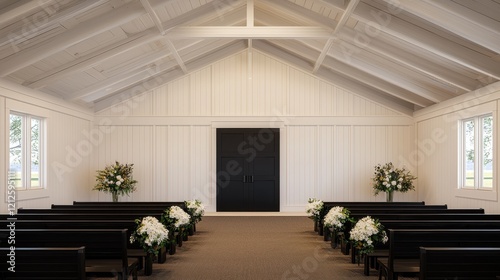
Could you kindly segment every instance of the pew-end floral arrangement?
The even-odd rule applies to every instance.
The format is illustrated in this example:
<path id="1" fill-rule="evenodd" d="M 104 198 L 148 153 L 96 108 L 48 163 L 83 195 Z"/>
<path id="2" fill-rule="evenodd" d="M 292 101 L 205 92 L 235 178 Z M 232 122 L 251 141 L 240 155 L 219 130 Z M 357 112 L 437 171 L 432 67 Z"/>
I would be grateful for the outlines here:
<path id="1" fill-rule="evenodd" d="M 308 203 L 306 207 L 306 212 L 308 215 L 308 217 L 316 221 L 319 221 L 321 217 L 321 214 L 323 210 L 324 205 L 323 201 L 315 198 L 309 198 L 308 201 Z"/>
<path id="2" fill-rule="evenodd" d="M 128 194 L 135 191 L 136 187 L 137 181 L 133 179 L 132 173 L 133 171 L 133 164 L 121 164 L 117 161 L 114 163 L 116 164 L 108 165 L 102 170 L 97 170 L 96 182 L 97 182 L 93 189 L 94 190 L 102 191 L 111 193 L 113 196 L 113 200 L 116 201 L 118 195 Z"/>
<path id="3" fill-rule="evenodd" d="M 367 216 L 356 222 L 355 226 L 351 229 L 349 238 L 352 242 L 352 246 L 357 249 L 357 254 L 358 266 L 360 261 L 361 255 L 373 252 L 375 244 L 381 242 L 385 244 L 388 240 L 388 238 L 383 226 L 378 220 L 370 217 L 371 216 Z"/>
<path id="4" fill-rule="evenodd" d="M 203 204 L 200 200 L 194 199 L 196 200 L 189 200 L 184 202 L 186 207 L 187 212 L 191 217 L 191 221 L 193 224 L 197 223 L 202 220 L 205 210 L 205 208 Z"/>
<path id="5" fill-rule="evenodd" d="M 396 191 L 401 192 L 407 192 L 415 189 L 413 182 L 417 177 L 413 176 L 410 172 L 404 168 L 398 168 L 394 167 L 393 163 L 390 162 L 383 165 L 378 164 L 375 167 L 374 177 L 372 178 L 373 182 L 373 187 L 376 195 L 380 192 L 385 192 L 387 193 Z"/>
<path id="6" fill-rule="evenodd" d="M 165 210 L 161 218 L 161 223 L 165 225 L 165 226 L 170 232 L 170 237 L 172 242 L 175 242 L 175 239 L 173 239 L 173 234 L 176 232 L 182 233 L 184 228 L 186 228 L 189 224 L 191 219 L 190 215 L 186 213 L 183 209 L 178 206 L 171 206 Z"/>
<path id="7" fill-rule="evenodd" d="M 346 222 L 350 220 L 351 220 L 349 216 L 350 215 L 350 211 L 346 208 L 339 206 L 335 206 L 334 208 L 333 206 L 325 216 L 323 223 L 325 227 L 331 228 L 335 231 L 339 232 L 343 230 Z"/>
<path id="8" fill-rule="evenodd" d="M 152 255 L 157 256 L 160 249 L 166 245 L 168 241 L 169 231 L 163 224 L 158 221 L 155 217 L 148 216 L 141 219 L 136 219 L 137 228 L 132 234 L 130 238 L 130 243 L 138 242 L 145 251 L 147 253 Z"/>

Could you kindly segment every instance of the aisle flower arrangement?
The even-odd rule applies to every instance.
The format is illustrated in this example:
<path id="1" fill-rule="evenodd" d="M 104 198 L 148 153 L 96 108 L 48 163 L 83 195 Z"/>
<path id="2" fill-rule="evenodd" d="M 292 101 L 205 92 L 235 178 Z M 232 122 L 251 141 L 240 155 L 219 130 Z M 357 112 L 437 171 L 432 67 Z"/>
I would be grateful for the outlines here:
<path id="1" fill-rule="evenodd" d="M 171 206 L 165 210 L 162 216 L 162 222 L 167 228 L 168 229 L 172 231 L 177 231 L 182 227 L 189 224 L 191 218 L 189 214 L 188 214 L 181 208 L 177 206 Z"/>
<path id="2" fill-rule="evenodd" d="M 371 218 L 370 216 L 366 216 L 358 221 L 355 225 L 350 232 L 350 238 L 349 238 L 352 242 L 352 246 L 357 249 L 358 257 L 358 265 L 362 254 L 371 253 L 374 249 L 374 245 L 378 242 L 386 243 L 389 240 L 382 224 L 376 219 Z"/>
<path id="3" fill-rule="evenodd" d="M 345 223 L 350 219 L 349 217 L 350 211 L 346 208 L 339 206 L 334 206 L 336 207 L 332 207 L 326 215 L 323 221 L 324 226 L 330 228 L 338 232 L 342 230 L 343 230 Z"/>
<path id="4" fill-rule="evenodd" d="M 136 219 L 137 228 L 132 234 L 130 238 L 130 243 L 138 242 L 145 251 L 150 254 L 157 255 L 161 247 L 165 246 L 168 240 L 169 231 L 163 224 L 158 221 L 155 217 L 148 216 L 141 219 Z"/>
<path id="5" fill-rule="evenodd" d="M 373 179 L 373 187 L 376 195 L 380 192 L 384 192 L 388 194 L 391 194 L 396 191 L 399 192 L 405 192 L 416 189 L 412 182 L 417 178 L 409 173 L 411 172 L 403 168 L 395 168 L 391 161 L 383 165 L 379 164 L 375 166 L 375 170 Z"/>
<path id="6" fill-rule="evenodd" d="M 321 216 L 321 212 L 323 211 L 323 205 L 324 207 L 323 201 L 315 198 L 309 198 L 308 203 L 306 207 L 306 213 L 309 214 L 309 218 L 313 219 L 313 220 L 317 221 L 319 220 Z"/>
<path id="7" fill-rule="evenodd" d="M 188 213 L 191 217 L 191 221 L 193 224 L 198 222 L 201 221 L 204 214 L 205 208 L 203 204 L 200 200 L 189 200 L 184 202 Z"/>
<path id="8" fill-rule="evenodd" d="M 118 198 L 118 195 L 128 194 L 136 190 L 135 184 L 136 186 L 137 181 L 133 179 L 132 175 L 133 169 L 133 164 L 121 164 L 117 161 L 112 165 L 108 165 L 102 170 L 98 170 L 97 173 L 96 180 L 97 182 L 93 189 L 95 190 L 112 193 L 113 201 L 116 202 Z"/>

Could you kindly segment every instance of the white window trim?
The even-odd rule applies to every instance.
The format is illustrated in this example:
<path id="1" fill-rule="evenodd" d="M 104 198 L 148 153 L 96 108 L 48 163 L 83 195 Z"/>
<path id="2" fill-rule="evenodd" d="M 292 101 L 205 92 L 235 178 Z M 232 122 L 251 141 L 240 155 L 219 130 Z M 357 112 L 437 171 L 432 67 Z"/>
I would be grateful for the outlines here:
<path id="1" fill-rule="evenodd" d="M 457 164 L 458 172 L 458 184 L 454 191 L 456 197 L 466 198 L 491 201 L 498 201 L 498 195 L 497 178 L 499 173 L 498 160 L 497 162 L 498 154 L 498 137 L 499 129 L 496 107 L 496 101 L 473 107 L 459 112 L 460 118 L 457 123 L 458 139 L 458 145 L 457 149 L 458 155 L 458 166 Z M 493 186 L 491 189 L 481 188 L 462 188 L 463 162 L 462 142 L 464 141 L 462 138 L 462 124 L 464 120 L 470 119 L 476 117 L 484 116 L 490 114 L 491 114 L 493 118 Z M 480 141 L 476 141 L 477 144 Z"/>
<path id="2" fill-rule="evenodd" d="M 43 163 L 40 172 L 43 172 L 42 179 L 44 188 L 24 189 L 16 190 L 15 199 L 17 201 L 37 199 L 49 197 L 49 194 L 47 180 L 47 141 L 46 142 L 47 137 L 46 133 L 49 122 L 49 117 L 48 113 L 45 109 L 21 102 L 13 100 L 6 100 L 5 120 L 6 124 L 6 128 L 10 127 L 9 122 L 11 112 L 14 114 L 19 113 L 39 117 L 44 120 L 42 129 L 43 133 L 42 145 L 41 160 Z M 9 137 L 9 133 L 6 133 L 5 145 L 4 150 L 7 156 L 9 153 L 10 144 Z M 9 157 L 5 156 L 5 165 L 8 169 L 9 163 Z M 5 190 L 4 197 L 5 202 L 10 201 Z"/>

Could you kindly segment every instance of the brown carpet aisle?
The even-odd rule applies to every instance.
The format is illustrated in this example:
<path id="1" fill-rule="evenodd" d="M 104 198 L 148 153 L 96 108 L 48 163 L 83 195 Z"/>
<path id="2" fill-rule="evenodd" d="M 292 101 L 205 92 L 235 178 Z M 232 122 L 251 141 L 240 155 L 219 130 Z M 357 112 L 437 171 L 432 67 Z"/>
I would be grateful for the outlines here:
<path id="1" fill-rule="evenodd" d="M 332 249 L 329 242 L 325 242 L 322 237 L 313 232 L 313 222 L 306 217 L 274 216 L 252 216 L 238 217 L 206 216 L 197 226 L 197 233 L 189 238 L 177 251 L 175 255 L 167 255 L 167 262 L 163 264 L 154 263 L 152 276 L 144 276 L 139 271 L 139 280 L 162 280 L 166 279 L 185 280 L 244 280 L 251 279 L 261 280 L 270 279 L 293 280 L 315 279 L 354 280 L 359 279 L 370 280 L 377 279 L 375 270 L 370 277 L 363 275 L 363 265 L 358 266 L 350 262 L 350 257 L 341 254 L 339 249 Z"/>

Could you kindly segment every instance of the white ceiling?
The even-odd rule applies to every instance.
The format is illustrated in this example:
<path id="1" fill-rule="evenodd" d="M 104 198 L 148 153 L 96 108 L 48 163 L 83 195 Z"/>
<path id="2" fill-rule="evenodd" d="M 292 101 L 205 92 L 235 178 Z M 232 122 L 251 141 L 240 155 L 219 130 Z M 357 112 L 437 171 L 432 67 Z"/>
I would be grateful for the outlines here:
<path id="1" fill-rule="evenodd" d="M 400 111 L 412 112 L 491 84 L 500 80 L 500 0 L 213 0 L 23 0 L 15 1 L 1 0 L 0 5 L 0 77 L 72 102 L 90 107 L 97 111 L 139 93 L 136 86 L 148 89 L 186 74 L 227 56 L 246 49 L 254 49 L 283 60 L 313 74 L 366 97 L 383 102 Z"/>

